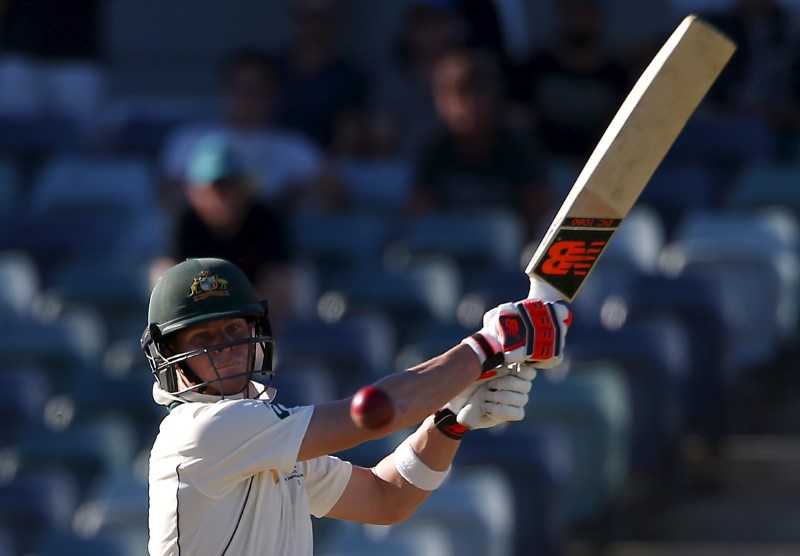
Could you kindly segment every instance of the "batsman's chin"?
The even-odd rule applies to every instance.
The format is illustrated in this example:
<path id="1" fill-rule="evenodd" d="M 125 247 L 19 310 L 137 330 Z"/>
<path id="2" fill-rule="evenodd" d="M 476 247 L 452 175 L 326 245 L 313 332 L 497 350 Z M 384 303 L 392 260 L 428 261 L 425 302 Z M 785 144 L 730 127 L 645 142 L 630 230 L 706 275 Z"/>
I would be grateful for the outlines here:
<path id="1" fill-rule="evenodd" d="M 219 378 L 212 387 L 222 395 L 229 395 L 238 394 L 245 390 L 250 381 L 250 373 L 247 373 L 245 365 L 230 365 L 230 366 L 218 368 L 217 371 Z"/>

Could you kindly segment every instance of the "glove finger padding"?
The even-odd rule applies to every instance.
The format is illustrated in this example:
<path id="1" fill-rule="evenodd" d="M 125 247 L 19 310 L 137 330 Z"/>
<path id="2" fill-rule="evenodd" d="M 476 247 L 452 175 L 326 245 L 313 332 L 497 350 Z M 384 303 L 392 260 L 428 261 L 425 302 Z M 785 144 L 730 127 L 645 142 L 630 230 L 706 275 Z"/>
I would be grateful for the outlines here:
<path id="1" fill-rule="evenodd" d="M 504 422 L 521 420 L 524 416 L 524 408 L 528 400 L 528 393 L 531 388 L 531 382 L 518 376 L 508 375 L 482 384 L 472 395 L 463 408 L 458 412 L 456 419 L 458 423 L 470 429 L 487 428 Z"/>

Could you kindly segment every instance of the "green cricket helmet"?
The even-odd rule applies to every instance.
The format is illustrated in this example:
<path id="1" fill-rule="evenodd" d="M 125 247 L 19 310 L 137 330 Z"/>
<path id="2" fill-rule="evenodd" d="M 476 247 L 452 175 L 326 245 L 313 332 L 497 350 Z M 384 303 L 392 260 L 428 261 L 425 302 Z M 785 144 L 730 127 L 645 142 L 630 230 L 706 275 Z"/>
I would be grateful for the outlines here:
<path id="1" fill-rule="evenodd" d="M 160 386 L 169 392 L 181 394 L 190 391 L 205 392 L 211 385 L 224 394 L 219 374 L 216 380 L 200 382 L 191 367 L 191 359 L 201 356 L 209 357 L 212 352 L 247 343 L 249 352 L 246 374 L 250 377 L 255 373 L 272 378 L 273 345 L 266 301 L 259 301 L 254 288 L 244 273 L 234 264 L 223 259 L 199 258 L 185 260 L 166 271 L 154 286 L 150 298 L 148 312 L 148 324 L 141 338 L 141 345 L 154 375 Z M 189 352 L 177 353 L 171 346 L 171 340 L 179 332 L 205 322 L 239 317 L 244 318 L 254 326 L 250 337 L 207 347 Z M 195 385 L 179 391 L 178 369 Z M 254 369 L 258 355 L 256 348 L 260 349 L 260 369 Z"/>

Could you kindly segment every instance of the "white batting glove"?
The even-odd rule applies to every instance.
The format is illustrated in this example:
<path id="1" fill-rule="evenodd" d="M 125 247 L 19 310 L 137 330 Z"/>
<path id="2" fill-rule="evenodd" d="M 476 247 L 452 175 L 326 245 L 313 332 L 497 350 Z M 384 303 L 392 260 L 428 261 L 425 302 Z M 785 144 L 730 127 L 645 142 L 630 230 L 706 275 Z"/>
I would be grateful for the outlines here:
<path id="1" fill-rule="evenodd" d="M 480 359 L 484 372 L 504 364 L 525 363 L 541 369 L 553 368 L 561 362 L 568 328 L 571 324 L 572 316 L 567 304 L 563 301 L 549 302 L 533 299 L 529 299 L 513 303 L 504 303 L 486 313 L 483 319 L 483 328 L 475 334 L 465 338 L 462 342 L 470 347 Z"/>
<path id="2" fill-rule="evenodd" d="M 473 393 L 464 406 L 457 414 L 457 422 L 470 429 L 480 429 L 492 427 L 502 423 L 522 420 L 526 414 L 524 408 L 528 401 L 528 395 L 532 386 L 532 381 L 536 376 L 536 369 L 529 365 L 518 365 L 516 371 L 504 376 L 490 380 L 480 385 Z"/>
<path id="3" fill-rule="evenodd" d="M 536 369 L 529 365 L 514 365 L 499 374 L 486 373 L 489 377 L 480 379 L 460 393 L 435 414 L 435 424 L 442 433 L 453 439 L 461 439 L 468 430 L 486 428 L 510 421 L 518 421 L 524 418 L 524 408 L 527 403 L 532 380 L 536 377 Z"/>

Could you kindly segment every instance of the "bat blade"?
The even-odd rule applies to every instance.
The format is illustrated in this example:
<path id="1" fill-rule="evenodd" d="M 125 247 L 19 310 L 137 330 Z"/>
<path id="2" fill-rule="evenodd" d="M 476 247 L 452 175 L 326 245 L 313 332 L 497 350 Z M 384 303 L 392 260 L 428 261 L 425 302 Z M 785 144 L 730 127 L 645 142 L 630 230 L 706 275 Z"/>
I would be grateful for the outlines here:
<path id="1" fill-rule="evenodd" d="M 573 300 L 616 230 L 628 213 L 687 122 L 737 48 L 732 41 L 695 15 L 690 15 L 683 20 L 646 68 L 617 112 L 583 168 L 526 268 L 531 284 L 530 297 L 557 296 L 569 301 Z"/>

